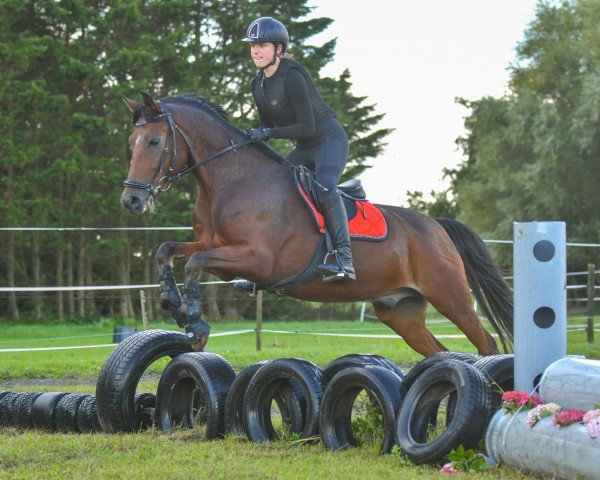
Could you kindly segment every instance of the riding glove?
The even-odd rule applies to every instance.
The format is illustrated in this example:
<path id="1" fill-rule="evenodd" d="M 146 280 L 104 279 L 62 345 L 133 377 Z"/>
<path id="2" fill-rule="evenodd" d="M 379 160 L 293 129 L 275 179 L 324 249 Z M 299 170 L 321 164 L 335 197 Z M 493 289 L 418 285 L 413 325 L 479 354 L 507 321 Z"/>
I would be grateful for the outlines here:
<path id="1" fill-rule="evenodd" d="M 250 129 L 246 130 L 246 133 L 249 139 L 250 139 L 254 142 L 257 142 L 267 140 L 271 138 L 271 133 L 270 129 L 266 128 L 260 128 L 258 129 Z"/>

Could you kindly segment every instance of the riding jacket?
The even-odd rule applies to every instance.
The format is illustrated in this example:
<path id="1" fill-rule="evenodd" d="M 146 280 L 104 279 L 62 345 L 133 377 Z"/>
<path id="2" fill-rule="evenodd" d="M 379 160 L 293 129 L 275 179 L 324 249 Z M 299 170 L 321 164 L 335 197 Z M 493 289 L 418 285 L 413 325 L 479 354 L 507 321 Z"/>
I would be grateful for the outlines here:
<path id="1" fill-rule="evenodd" d="M 321 97 L 307 71 L 295 61 L 281 57 L 279 66 L 274 74 L 270 77 L 266 77 L 262 69 L 252 81 L 252 94 L 258 110 L 260 126 L 270 128 L 272 138 L 293 139 L 297 147 L 304 148 L 313 146 L 323 141 L 327 133 L 325 123 L 336 116 L 335 112 L 329 107 Z"/>

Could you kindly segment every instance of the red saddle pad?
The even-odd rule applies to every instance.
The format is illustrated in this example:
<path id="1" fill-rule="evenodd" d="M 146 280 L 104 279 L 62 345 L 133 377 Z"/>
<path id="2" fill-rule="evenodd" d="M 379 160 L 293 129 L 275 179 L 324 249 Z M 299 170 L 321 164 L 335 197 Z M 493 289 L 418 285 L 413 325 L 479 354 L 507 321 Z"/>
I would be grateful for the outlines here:
<path id="1" fill-rule="evenodd" d="M 349 219 L 349 227 L 350 237 L 356 239 L 379 241 L 387 237 L 388 230 L 386 221 L 380 209 L 368 201 L 355 200 L 357 211 L 353 218 Z M 298 185 L 301 196 L 310 210 L 320 232 L 325 234 L 325 224 L 323 216 L 318 210 L 302 187 Z"/>

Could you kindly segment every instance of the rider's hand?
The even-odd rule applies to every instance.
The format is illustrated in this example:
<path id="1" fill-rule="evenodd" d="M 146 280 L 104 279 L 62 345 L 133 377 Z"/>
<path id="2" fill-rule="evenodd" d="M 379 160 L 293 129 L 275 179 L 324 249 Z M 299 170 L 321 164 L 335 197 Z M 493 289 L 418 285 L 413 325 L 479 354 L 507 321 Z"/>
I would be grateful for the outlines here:
<path id="1" fill-rule="evenodd" d="M 256 142 L 267 140 L 271 137 L 271 133 L 270 129 L 266 128 L 260 128 L 258 129 L 250 129 L 246 130 L 246 134 L 251 141 Z"/>

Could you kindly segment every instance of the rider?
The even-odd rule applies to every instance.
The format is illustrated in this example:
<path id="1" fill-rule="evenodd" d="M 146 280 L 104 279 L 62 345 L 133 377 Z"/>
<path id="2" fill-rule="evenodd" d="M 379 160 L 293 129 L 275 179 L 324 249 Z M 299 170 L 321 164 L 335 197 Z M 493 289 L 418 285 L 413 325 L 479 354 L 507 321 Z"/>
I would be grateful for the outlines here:
<path id="1" fill-rule="evenodd" d="M 319 190 L 318 196 L 327 229 L 332 239 L 336 253 L 337 261 L 320 265 L 317 269 L 325 281 L 356 280 L 350 245 L 347 215 L 337 185 L 347 162 L 349 150 L 347 134 L 336 118 L 335 112 L 324 102 L 306 70 L 286 54 L 289 38 L 287 29 L 281 22 L 271 17 L 261 17 L 251 23 L 243 40 L 251 43 L 251 58 L 260 70 L 252 82 L 252 92 L 259 116 L 259 128 L 248 130 L 248 136 L 256 142 L 274 138 L 292 139 L 296 145 L 285 158 L 295 165 L 302 165 L 315 172 L 317 182 L 327 190 Z"/>

